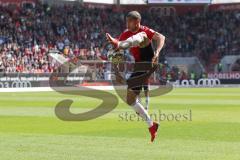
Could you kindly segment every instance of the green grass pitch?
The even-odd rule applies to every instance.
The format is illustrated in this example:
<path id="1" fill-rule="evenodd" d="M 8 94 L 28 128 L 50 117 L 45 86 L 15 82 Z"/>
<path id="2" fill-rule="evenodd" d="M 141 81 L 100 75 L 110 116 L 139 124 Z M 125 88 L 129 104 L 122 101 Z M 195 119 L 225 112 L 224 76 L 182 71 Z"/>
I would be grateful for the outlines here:
<path id="1" fill-rule="evenodd" d="M 66 98 L 70 98 L 74 100 L 72 111 L 77 113 L 83 111 L 89 110 L 101 102 L 100 100 L 79 96 L 63 95 L 55 92 L 23 93 L 0 93 L 0 159 L 3 160 L 240 160 L 240 92 L 239 88 L 210 88 L 182 89 L 178 88 L 163 96 L 151 98 L 150 103 L 150 113 L 157 113 L 160 109 L 162 113 L 187 113 L 191 110 L 192 120 L 182 121 L 161 121 L 161 125 L 157 139 L 154 143 L 150 143 L 150 137 L 146 126 L 144 122 L 123 120 L 119 116 L 125 113 L 134 113 L 128 106 L 121 101 L 115 110 L 108 114 L 94 120 L 82 122 L 68 122 L 59 120 L 54 113 L 54 107 L 60 101 Z"/>

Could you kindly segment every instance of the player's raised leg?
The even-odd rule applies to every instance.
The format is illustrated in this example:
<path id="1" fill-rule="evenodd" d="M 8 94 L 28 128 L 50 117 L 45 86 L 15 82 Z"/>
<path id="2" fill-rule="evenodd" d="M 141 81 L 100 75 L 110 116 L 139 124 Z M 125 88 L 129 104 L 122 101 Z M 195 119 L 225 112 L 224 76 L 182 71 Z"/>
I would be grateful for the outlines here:
<path id="1" fill-rule="evenodd" d="M 119 41 L 119 40 L 112 37 L 111 36 L 109 33 L 106 33 L 107 40 L 116 48 L 114 49 L 126 49 L 136 46 L 143 47 L 150 43 L 149 42 L 148 38 L 145 32 L 140 32 L 130 37 L 123 41 Z"/>

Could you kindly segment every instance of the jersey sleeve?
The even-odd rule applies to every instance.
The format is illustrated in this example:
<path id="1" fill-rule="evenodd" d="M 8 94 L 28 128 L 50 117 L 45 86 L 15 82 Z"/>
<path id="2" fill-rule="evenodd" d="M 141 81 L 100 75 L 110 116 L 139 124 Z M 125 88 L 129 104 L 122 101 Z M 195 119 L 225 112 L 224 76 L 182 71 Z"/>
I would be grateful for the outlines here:
<path id="1" fill-rule="evenodd" d="M 150 40 L 152 40 L 153 36 L 154 36 L 155 32 L 154 30 L 147 27 L 146 26 L 144 30 Z"/>

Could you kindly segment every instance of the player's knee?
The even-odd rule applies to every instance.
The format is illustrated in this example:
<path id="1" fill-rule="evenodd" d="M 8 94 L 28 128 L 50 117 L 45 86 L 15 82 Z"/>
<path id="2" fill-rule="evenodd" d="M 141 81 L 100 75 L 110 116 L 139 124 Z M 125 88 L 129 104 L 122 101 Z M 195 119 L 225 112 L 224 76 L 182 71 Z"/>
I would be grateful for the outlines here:
<path id="1" fill-rule="evenodd" d="M 142 48 L 146 47 L 150 42 L 148 38 L 146 33 L 144 32 L 140 32 L 140 34 L 142 38 L 141 42 L 139 43 L 139 47 Z"/>
<path id="2" fill-rule="evenodd" d="M 139 32 L 138 34 L 143 38 L 147 38 L 147 34 L 144 32 Z"/>
<path id="3" fill-rule="evenodd" d="M 141 32 L 133 36 L 132 37 L 132 42 L 133 46 L 138 46 L 144 42 L 147 38 L 147 36 L 145 32 Z"/>
<path id="4" fill-rule="evenodd" d="M 130 105 L 130 106 L 134 104 L 134 101 L 130 99 L 127 98 L 127 104 Z"/>
<path id="5" fill-rule="evenodd" d="M 127 104 L 131 106 L 135 104 L 136 103 L 136 99 L 135 98 L 131 98 L 127 97 Z"/>

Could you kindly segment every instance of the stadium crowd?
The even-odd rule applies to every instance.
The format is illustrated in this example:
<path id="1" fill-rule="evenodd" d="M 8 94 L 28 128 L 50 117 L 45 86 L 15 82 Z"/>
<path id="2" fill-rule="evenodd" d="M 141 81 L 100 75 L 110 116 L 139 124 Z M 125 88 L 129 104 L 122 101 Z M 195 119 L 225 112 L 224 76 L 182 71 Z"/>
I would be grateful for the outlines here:
<path id="1" fill-rule="evenodd" d="M 0 7 L 0 69 L 5 72 L 45 73 L 53 71 L 55 66 L 51 63 L 47 54 L 50 49 L 58 49 L 60 53 L 69 58 L 78 56 L 82 59 L 106 59 L 106 51 L 103 47 L 105 42 L 105 33 L 109 31 L 112 35 L 117 36 L 125 29 L 125 21 L 124 17 L 126 13 L 120 12 L 116 12 L 110 9 L 87 9 L 78 6 L 50 7 L 46 5 L 38 4 L 33 8 L 12 9 L 8 7 Z M 193 13 L 189 11 L 188 14 L 164 17 L 160 17 L 157 12 L 146 12 L 142 13 L 143 19 L 143 25 L 147 25 L 164 34 L 167 38 L 166 45 L 164 51 L 168 56 L 186 56 L 195 55 L 201 58 L 204 64 L 208 66 L 211 54 L 220 57 L 226 54 L 236 54 L 240 52 L 240 15 L 236 12 L 210 11 L 206 12 Z"/>

